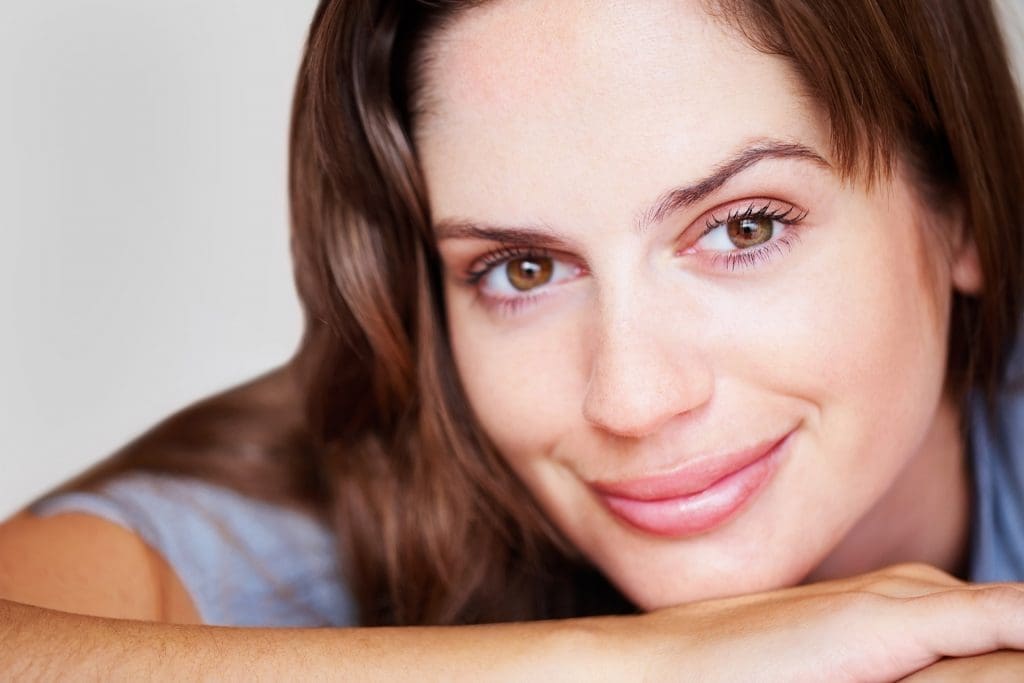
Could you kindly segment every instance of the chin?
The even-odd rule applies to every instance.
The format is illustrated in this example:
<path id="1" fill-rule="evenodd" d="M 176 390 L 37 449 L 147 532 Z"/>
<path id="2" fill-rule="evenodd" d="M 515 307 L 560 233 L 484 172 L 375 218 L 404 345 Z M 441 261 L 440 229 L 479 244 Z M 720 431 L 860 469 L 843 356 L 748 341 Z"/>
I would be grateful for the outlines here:
<path id="1" fill-rule="evenodd" d="M 700 539 L 675 540 L 637 537 L 632 531 L 628 540 L 608 530 L 607 538 L 616 542 L 593 555 L 598 565 L 613 584 L 640 609 L 648 611 L 699 601 L 733 597 L 781 589 L 799 585 L 827 553 L 829 539 L 811 536 L 802 531 L 789 538 L 777 536 L 770 541 L 754 542 L 754 538 L 766 539 L 762 526 L 756 524 L 754 528 L 731 527 L 724 537 L 712 534 Z M 768 548 L 788 548 L 788 552 L 769 552 Z"/>
<path id="2" fill-rule="evenodd" d="M 640 580 L 618 585 L 620 591 L 643 611 L 650 611 L 699 601 L 728 598 L 780 589 L 798 585 L 805 572 L 801 569 L 791 569 L 780 572 L 774 571 L 752 573 L 748 567 L 740 579 L 728 576 L 694 578 L 682 584 L 678 584 L 678 578 L 651 576 L 644 577 Z"/>

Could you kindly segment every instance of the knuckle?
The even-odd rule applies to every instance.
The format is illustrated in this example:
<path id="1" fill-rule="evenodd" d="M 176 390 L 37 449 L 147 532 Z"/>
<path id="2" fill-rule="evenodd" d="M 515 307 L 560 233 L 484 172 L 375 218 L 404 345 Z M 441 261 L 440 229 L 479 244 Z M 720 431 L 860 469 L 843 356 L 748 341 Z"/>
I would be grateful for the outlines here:
<path id="1" fill-rule="evenodd" d="M 946 591 L 941 591 L 925 597 L 928 601 L 937 605 L 943 605 L 947 608 L 965 613 L 983 613 L 993 615 L 1024 615 L 1024 592 L 1011 586 L 1003 584 L 994 584 L 990 585 L 977 585 Z"/>
<path id="2" fill-rule="evenodd" d="M 891 597 L 903 597 L 920 594 L 922 591 L 922 584 L 919 580 L 901 576 L 893 576 L 887 575 L 876 578 L 865 587 L 873 592 L 882 594 Z"/>
<path id="3" fill-rule="evenodd" d="M 831 596 L 829 608 L 834 614 L 849 618 L 855 618 L 866 617 L 885 607 L 890 600 L 885 595 L 867 590 L 852 590 Z"/>
<path id="4" fill-rule="evenodd" d="M 927 580 L 945 583 L 960 583 L 960 581 L 945 571 L 935 566 L 922 562 L 907 562 L 894 565 L 881 571 L 891 575 L 922 580 Z"/>
<path id="5" fill-rule="evenodd" d="M 993 584 L 967 591 L 970 601 L 981 604 L 987 607 L 992 607 L 1006 605 L 1013 605 L 1017 607 L 1024 605 L 1024 592 L 1009 585 L 1003 584 Z"/>

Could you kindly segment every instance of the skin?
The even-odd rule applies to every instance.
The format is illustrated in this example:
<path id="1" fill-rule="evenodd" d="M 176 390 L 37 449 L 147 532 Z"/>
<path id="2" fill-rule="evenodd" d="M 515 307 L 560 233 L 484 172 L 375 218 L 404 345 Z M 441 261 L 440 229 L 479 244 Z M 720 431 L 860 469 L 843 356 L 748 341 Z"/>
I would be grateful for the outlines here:
<path id="1" fill-rule="evenodd" d="M 871 186 L 861 176 L 845 179 L 831 160 L 827 122 L 783 61 L 756 52 L 730 27 L 707 16 L 698 3 L 672 0 L 633 3 L 527 0 L 489 3 L 463 14 L 434 41 L 425 74 L 426 96 L 415 134 L 438 234 L 453 351 L 468 399 L 486 432 L 561 531 L 633 601 L 647 609 L 845 576 L 902 561 L 919 561 L 962 573 L 969 521 L 969 483 L 954 403 L 943 390 L 951 291 L 977 292 L 981 283 L 973 248 L 961 239 L 958 214 L 932 210 L 921 202 L 904 164 Z M 706 532 L 667 538 L 644 532 L 610 513 L 589 484 L 661 474 L 692 460 L 733 452 L 790 433 L 780 464 L 766 486 L 725 522 Z M 773 225 L 768 259 L 728 264 L 724 228 L 701 238 L 708 224 L 765 204 L 804 218 L 794 226 Z M 477 283 L 467 281 L 482 257 L 507 245 L 508 237 L 480 231 L 518 229 L 528 262 L 553 266 L 552 280 L 524 293 L 511 288 L 504 262 Z M 641 231 L 634 225 L 668 190 L 697 183 L 745 152 L 802 149 L 761 159 L 693 203 L 660 216 Z"/>

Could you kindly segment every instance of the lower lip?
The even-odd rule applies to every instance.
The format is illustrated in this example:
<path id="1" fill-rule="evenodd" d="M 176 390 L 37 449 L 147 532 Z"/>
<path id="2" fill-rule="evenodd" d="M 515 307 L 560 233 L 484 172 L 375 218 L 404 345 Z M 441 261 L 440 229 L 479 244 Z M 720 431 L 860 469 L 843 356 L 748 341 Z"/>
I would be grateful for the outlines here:
<path id="1" fill-rule="evenodd" d="M 650 501 L 600 494 L 609 510 L 622 520 L 643 531 L 660 536 L 676 538 L 694 535 L 712 530 L 732 517 L 763 489 L 777 469 L 792 435 L 791 432 L 776 444 L 772 449 L 758 460 L 719 480 L 705 490 L 681 497 Z"/>

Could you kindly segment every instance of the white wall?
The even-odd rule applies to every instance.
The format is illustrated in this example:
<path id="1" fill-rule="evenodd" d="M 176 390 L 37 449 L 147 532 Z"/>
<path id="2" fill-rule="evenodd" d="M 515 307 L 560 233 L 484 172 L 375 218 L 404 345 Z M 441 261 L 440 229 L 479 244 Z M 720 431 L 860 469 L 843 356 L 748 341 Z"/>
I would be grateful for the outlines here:
<path id="1" fill-rule="evenodd" d="M 1024 0 L 995 0 L 996 5 L 1002 16 L 1006 34 L 1011 52 L 1011 56 L 1017 68 L 1018 81 L 1024 81 Z"/>
<path id="2" fill-rule="evenodd" d="M 199 397 L 245 379 L 289 357 L 302 326 L 287 251 L 286 140 L 290 95 L 304 35 L 316 4 L 314 0 L 53 0 L 44 2 L 0 1 L 0 516 L 106 454 L 166 414 Z"/>
<path id="3" fill-rule="evenodd" d="M 287 358 L 297 342 L 300 322 L 288 261 L 285 180 L 287 111 L 304 30 L 316 3 L 312 0 L 49 0 L 40 3 L 5 0 L 0 8 L 0 516 L 106 454 L 164 415 L 199 397 L 245 379 Z M 1018 55 L 1024 55 L 1022 0 L 999 0 L 1018 20 L 1012 32 Z"/>

